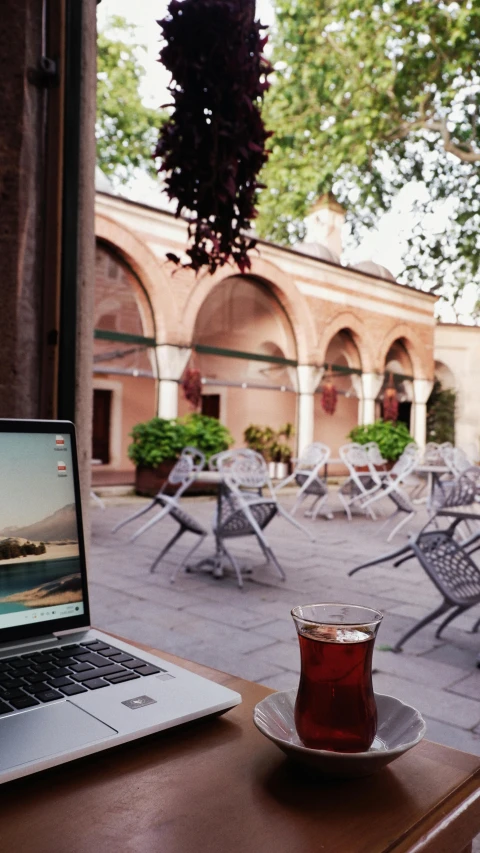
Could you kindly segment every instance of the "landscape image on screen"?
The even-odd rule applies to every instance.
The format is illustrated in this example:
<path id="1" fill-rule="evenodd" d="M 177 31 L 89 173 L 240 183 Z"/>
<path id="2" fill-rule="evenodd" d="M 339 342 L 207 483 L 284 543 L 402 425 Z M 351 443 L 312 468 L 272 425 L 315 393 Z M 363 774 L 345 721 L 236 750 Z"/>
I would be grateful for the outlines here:
<path id="1" fill-rule="evenodd" d="M 9 434 L 0 434 L 0 625 L 2 616 L 35 608 L 56 607 L 83 601 L 71 453 L 68 435 L 64 437 L 40 434 Z"/>

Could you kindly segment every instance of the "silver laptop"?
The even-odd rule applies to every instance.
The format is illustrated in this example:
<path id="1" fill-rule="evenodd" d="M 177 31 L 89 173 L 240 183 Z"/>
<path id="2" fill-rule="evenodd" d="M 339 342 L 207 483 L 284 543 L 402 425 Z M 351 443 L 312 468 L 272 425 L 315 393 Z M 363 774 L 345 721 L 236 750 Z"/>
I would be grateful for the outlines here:
<path id="1" fill-rule="evenodd" d="M 210 714 L 223 712 L 242 701 L 238 693 L 90 628 L 88 592 L 74 426 L 71 422 L 0 420 L 0 782 L 7 781 Z"/>

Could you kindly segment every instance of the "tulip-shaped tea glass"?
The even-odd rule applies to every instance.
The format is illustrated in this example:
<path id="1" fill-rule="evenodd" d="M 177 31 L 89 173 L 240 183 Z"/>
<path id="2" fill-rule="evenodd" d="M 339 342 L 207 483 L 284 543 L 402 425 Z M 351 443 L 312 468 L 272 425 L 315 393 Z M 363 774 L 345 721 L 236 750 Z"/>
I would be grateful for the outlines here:
<path id="1" fill-rule="evenodd" d="M 297 732 L 304 745 L 310 748 L 352 753 L 368 750 L 374 740 L 377 724 L 377 712 L 372 681 L 372 657 L 376 633 L 383 617 L 379 612 L 362 606 L 326 603 L 297 606 L 291 611 L 299 638 L 301 661 L 300 681 L 295 706 L 295 723 Z"/>

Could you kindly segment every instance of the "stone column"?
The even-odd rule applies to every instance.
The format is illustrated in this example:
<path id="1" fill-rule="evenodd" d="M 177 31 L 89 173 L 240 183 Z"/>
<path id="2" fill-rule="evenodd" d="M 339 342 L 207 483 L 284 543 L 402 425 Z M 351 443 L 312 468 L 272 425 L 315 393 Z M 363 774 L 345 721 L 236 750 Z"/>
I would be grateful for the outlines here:
<path id="1" fill-rule="evenodd" d="M 411 431 L 414 437 L 415 441 L 421 448 L 425 447 L 426 441 L 426 405 L 433 387 L 433 381 L 425 379 L 413 379 L 413 399 L 411 425 Z"/>
<path id="2" fill-rule="evenodd" d="M 178 383 L 188 363 L 192 350 L 188 347 L 182 347 L 166 344 L 161 344 L 156 347 L 158 366 L 159 383 L 158 406 L 157 413 L 159 417 L 167 419 L 175 418 L 178 414 Z"/>
<path id="3" fill-rule="evenodd" d="M 356 396 L 358 401 L 358 413 L 357 417 L 358 425 L 361 425 L 363 422 L 363 389 L 362 376 L 357 374 L 351 374 L 350 379 Z"/>
<path id="4" fill-rule="evenodd" d="M 297 369 L 298 387 L 299 394 L 298 401 L 298 426 L 297 455 L 300 457 L 303 451 L 313 442 L 314 430 L 314 393 L 324 373 L 324 368 L 319 368 L 315 366 L 305 365 L 298 365 Z"/>
<path id="5" fill-rule="evenodd" d="M 362 424 L 370 424 L 375 422 L 375 409 L 376 399 L 384 380 L 384 375 L 373 373 L 362 373 L 362 379 L 363 399 Z"/>

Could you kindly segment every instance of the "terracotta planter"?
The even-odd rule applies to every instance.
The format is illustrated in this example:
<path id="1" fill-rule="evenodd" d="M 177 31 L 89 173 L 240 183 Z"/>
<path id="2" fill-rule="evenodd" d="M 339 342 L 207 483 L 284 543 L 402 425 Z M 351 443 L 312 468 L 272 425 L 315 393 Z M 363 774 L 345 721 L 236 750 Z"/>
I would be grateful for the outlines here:
<path id="1" fill-rule="evenodd" d="M 171 470 L 177 460 L 170 460 L 162 463 L 155 468 L 143 466 L 137 466 L 135 474 L 135 490 L 137 494 L 152 497 L 156 495 L 163 487 L 167 481 Z M 217 488 L 215 484 L 207 483 L 199 478 L 198 482 L 194 482 L 184 494 L 186 495 L 205 494 L 216 494 Z M 177 491 L 177 486 L 168 485 L 164 492 L 167 494 L 173 494 Z"/>
<path id="2" fill-rule="evenodd" d="M 163 487 L 176 460 L 171 460 L 160 463 L 156 468 L 142 466 L 137 466 L 135 474 L 135 490 L 138 495 L 153 496 Z M 170 489 L 166 492 L 172 491 L 174 489 Z"/>

